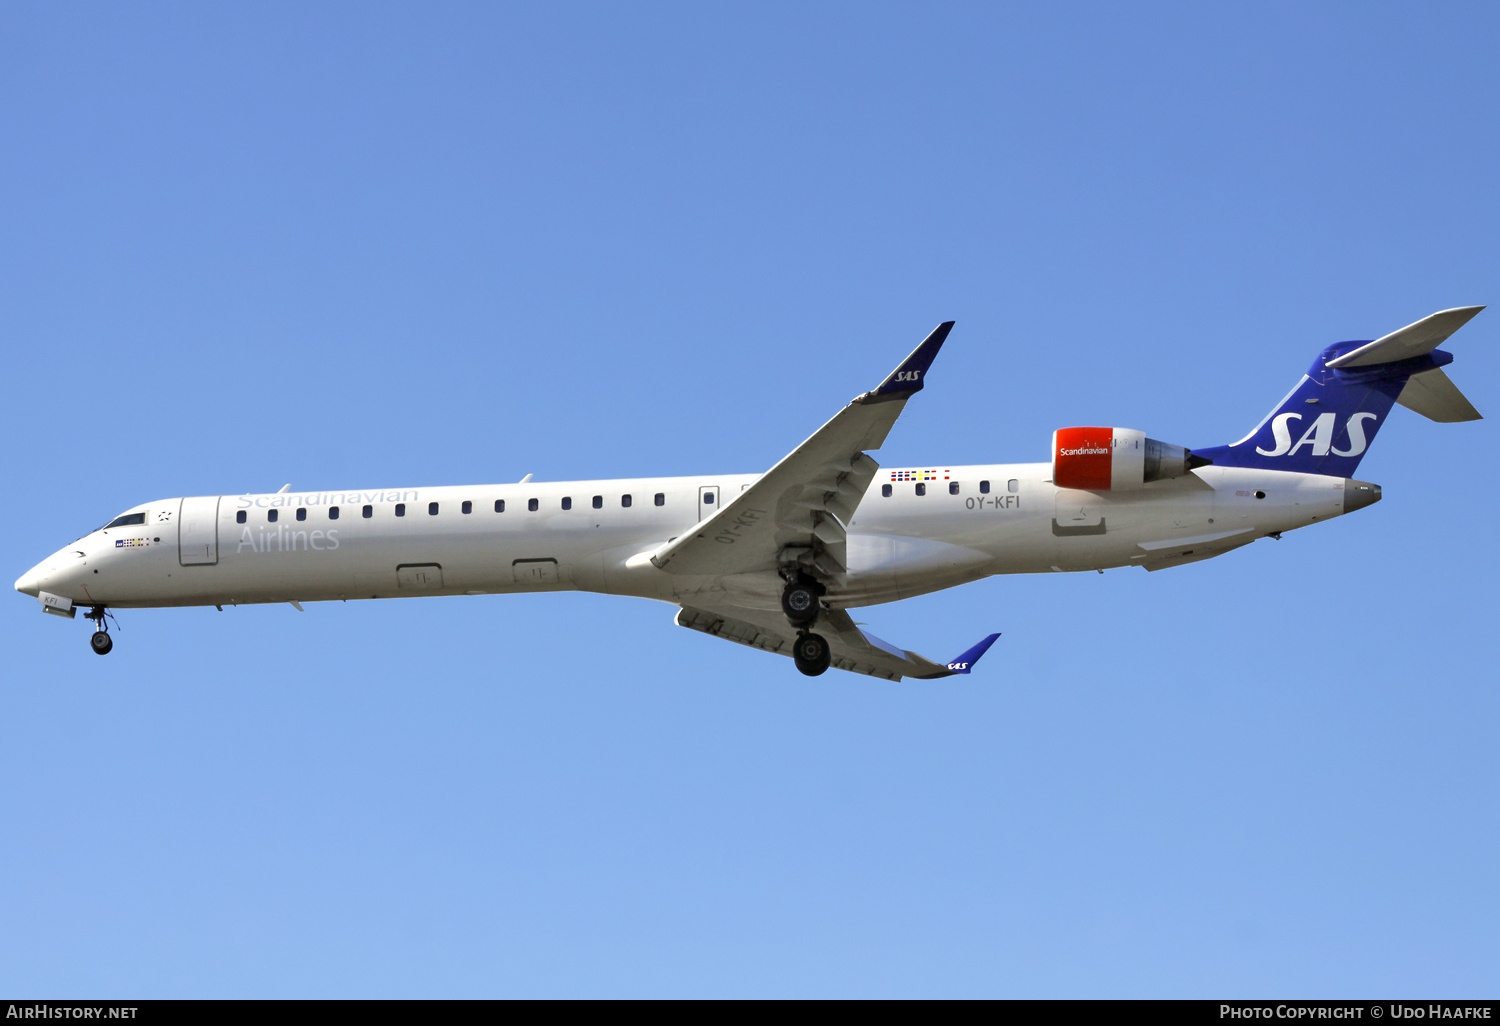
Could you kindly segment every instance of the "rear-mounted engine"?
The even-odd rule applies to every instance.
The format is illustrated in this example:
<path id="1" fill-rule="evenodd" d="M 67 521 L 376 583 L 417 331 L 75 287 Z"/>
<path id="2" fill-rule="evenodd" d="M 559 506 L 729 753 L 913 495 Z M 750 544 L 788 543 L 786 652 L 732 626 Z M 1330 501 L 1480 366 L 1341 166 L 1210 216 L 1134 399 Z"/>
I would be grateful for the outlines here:
<path id="1" fill-rule="evenodd" d="M 1188 449 L 1146 437 L 1143 432 L 1129 429 L 1094 427 L 1072 427 L 1055 431 L 1053 439 L 1053 481 L 1059 487 L 1099 491 L 1121 491 L 1139 489 L 1148 483 L 1180 477 L 1199 467 L 1211 465 L 1211 460 L 1195 455 Z"/>

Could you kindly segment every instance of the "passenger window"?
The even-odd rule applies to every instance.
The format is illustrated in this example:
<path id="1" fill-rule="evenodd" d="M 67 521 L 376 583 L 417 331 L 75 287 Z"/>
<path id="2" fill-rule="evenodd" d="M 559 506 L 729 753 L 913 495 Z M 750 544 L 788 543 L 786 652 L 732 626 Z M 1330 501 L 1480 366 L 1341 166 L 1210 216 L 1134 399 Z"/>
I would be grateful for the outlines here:
<path id="1" fill-rule="evenodd" d="M 372 505 L 367 504 L 362 507 L 362 517 L 366 519 L 372 518 L 373 514 L 373 509 Z"/>
<path id="2" fill-rule="evenodd" d="M 958 495 L 960 492 L 960 486 L 958 482 L 950 482 L 949 489 L 949 495 Z"/>
<path id="3" fill-rule="evenodd" d="M 245 510 L 241 510 L 236 513 L 236 521 L 238 524 L 242 524 L 246 523 L 247 517 Z"/>
<path id="4" fill-rule="evenodd" d="M 497 513 L 503 513 L 505 510 L 505 500 L 501 499 L 497 499 L 494 504 L 494 511 Z"/>
<path id="5" fill-rule="evenodd" d="M 395 507 L 395 517 L 405 517 L 406 507 L 404 503 L 398 503 Z"/>
<path id="6" fill-rule="evenodd" d="M 461 513 L 466 515 L 472 513 L 472 501 L 466 500 L 461 503 Z"/>
<path id="7" fill-rule="evenodd" d="M 664 493 L 656 493 L 654 497 L 654 502 L 655 506 L 662 507 L 665 503 L 665 497 Z"/>
<path id="8" fill-rule="evenodd" d="M 990 480 L 980 480 L 979 489 L 982 494 L 988 494 L 990 491 Z"/>
<path id="9" fill-rule="evenodd" d="M 705 505 L 714 503 L 715 499 L 715 493 L 711 492 L 706 492 L 703 497 L 703 501 Z"/>
<path id="10" fill-rule="evenodd" d="M 528 510 L 532 512 L 538 511 L 539 507 L 539 500 L 535 498 L 528 499 Z"/>
<path id="11" fill-rule="evenodd" d="M 1010 479 L 1007 484 L 1007 491 L 1011 493 L 1017 493 L 1019 490 L 1019 483 L 1018 479 Z"/>
<path id="12" fill-rule="evenodd" d="M 122 515 L 105 525 L 104 530 L 119 527 L 144 525 L 146 515 L 144 512 Z"/>
<path id="13" fill-rule="evenodd" d="M 632 496 L 629 494 L 623 494 L 621 501 L 622 507 L 629 508 L 632 504 Z"/>
<path id="14" fill-rule="evenodd" d="M 882 486 L 881 492 L 883 497 L 892 497 L 893 489 L 889 483 Z"/>
<path id="15" fill-rule="evenodd" d="M 917 483 L 915 486 L 915 495 L 922 496 L 926 494 L 926 488 L 925 483 Z"/>
<path id="16" fill-rule="evenodd" d="M 273 508 L 269 510 L 267 518 L 269 523 L 274 523 L 278 521 L 279 511 Z"/>
<path id="17" fill-rule="evenodd" d="M 564 511 L 571 510 L 572 506 L 572 501 L 571 497 L 563 497 L 561 501 L 561 507 Z"/>
<path id="18" fill-rule="evenodd" d="M 305 521 L 307 512 L 305 508 L 298 508 L 296 511 L 296 521 Z"/>
<path id="19" fill-rule="evenodd" d="M 335 520 L 339 518 L 340 507 L 336 506 L 330 506 L 328 513 L 329 520 Z"/>
<path id="20" fill-rule="evenodd" d="M 428 511 L 429 515 L 438 515 L 439 509 L 439 502 L 430 502 L 429 504 Z"/>
<path id="21" fill-rule="evenodd" d="M 603 505 L 603 499 L 602 495 L 595 495 L 592 499 L 592 507 L 595 509 L 601 509 Z"/>

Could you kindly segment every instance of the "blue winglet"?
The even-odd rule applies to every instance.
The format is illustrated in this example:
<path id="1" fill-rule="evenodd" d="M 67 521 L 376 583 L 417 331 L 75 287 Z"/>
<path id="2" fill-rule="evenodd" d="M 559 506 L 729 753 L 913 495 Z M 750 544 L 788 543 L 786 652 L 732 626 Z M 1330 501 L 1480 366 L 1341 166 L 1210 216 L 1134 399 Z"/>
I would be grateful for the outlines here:
<path id="1" fill-rule="evenodd" d="M 939 325 L 907 358 L 879 387 L 869 394 L 870 399 L 906 398 L 923 388 L 924 378 L 955 322 L 949 321 Z"/>
<path id="2" fill-rule="evenodd" d="M 990 635 L 948 663 L 946 668 L 953 674 L 969 674 L 972 668 L 1000 636 L 999 632 Z"/>

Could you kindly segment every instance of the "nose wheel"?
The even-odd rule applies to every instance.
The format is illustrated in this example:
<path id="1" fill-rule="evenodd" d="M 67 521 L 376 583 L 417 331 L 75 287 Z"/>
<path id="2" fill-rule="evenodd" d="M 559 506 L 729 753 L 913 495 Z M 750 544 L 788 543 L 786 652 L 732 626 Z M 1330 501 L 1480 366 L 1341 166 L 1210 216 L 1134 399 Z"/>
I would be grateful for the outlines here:
<path id="1" fill-rule="evenodd" d="M 796 667 L 803 674 L 809 676 L 818 676 L 825 672 L 831 664 L 831 651 L 828 642 L 820 635 L 809 632 L 799 634 L 793 646 L 793 656 Z"/>
<path id="2" fill-rule="evenodd" d="M 86 617 L 94 621 L 97 629 L 90 639 L 91 648 L 97 655 L 107 655 L 112 650 L 113 644 L 112 639 L 107 629 L 106 616 L 112 617 L 104 606 L 93 606 Z"/>

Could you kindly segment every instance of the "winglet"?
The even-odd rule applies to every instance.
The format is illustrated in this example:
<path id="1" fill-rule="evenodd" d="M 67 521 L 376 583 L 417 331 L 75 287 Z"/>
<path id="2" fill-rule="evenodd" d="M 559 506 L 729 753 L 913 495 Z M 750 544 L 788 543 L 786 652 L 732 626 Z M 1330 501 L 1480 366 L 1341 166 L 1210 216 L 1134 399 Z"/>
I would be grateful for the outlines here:
<path id="1" fill-rule="evenodd" d="M 949 320 L 936 327 L 879 387 L 861 398 L 865 402 L 897 398 L 906 398 L 923 388 L 925 375 L 955 323 Z"/>
<path id="2" fill-rule="evenodd" d="M 971 672 L 972 668 L 1000 636 L 999 632 L 990 635 L 948 663 L 947 668 L 952 674 L 967 674 Z"/>

